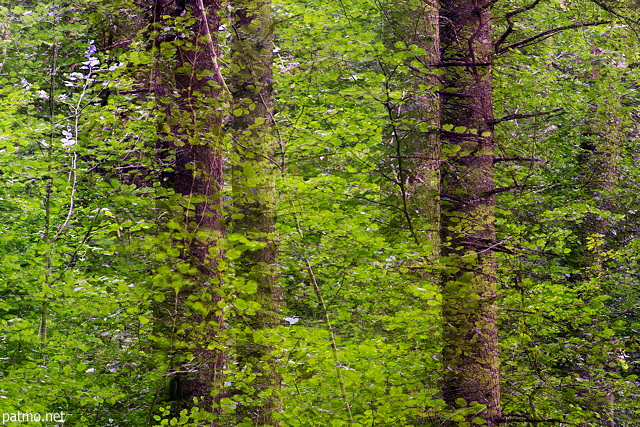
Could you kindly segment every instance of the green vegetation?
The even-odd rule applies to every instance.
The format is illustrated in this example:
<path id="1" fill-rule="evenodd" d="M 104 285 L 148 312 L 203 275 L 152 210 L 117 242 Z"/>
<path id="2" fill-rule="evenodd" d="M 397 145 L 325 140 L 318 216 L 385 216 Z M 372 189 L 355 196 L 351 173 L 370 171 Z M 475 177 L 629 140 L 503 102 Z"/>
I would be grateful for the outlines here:
<path id="1" fill-rule="evenodd" d="M 640 18 L 636 4 L 625 0 L 503 0 L 481 4 L 470 0 L 327 0 L 0 0 L 0 367 L 0 413 L 2 425 L 117 426 L 581 426 L 632 427 L 640 424 L 640 163 Z"/>

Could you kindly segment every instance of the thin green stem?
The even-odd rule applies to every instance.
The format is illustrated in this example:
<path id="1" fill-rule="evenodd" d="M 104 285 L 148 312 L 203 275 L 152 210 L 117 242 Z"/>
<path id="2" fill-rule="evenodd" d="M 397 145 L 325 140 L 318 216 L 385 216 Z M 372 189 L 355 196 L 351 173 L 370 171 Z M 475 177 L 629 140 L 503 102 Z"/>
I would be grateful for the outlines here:
<path id="1" fill-rule="evenodd" d="M 305 256 L 305 260 L 310 278 L 313 285 L 316 296 L 322 308 L 325 322 L 329 331 L 331 339 L 331 347 L 339 383 L 342 397 L 344 402 L 345 408 L 349 416 L 350 424 L 354 422 L 353 417 L 347 395 L 345 382 L 342 374 L 341 367 L 334 330 L 331 324 L 326 305 L 321 293 L 312 267 L 308 259 Z"/>

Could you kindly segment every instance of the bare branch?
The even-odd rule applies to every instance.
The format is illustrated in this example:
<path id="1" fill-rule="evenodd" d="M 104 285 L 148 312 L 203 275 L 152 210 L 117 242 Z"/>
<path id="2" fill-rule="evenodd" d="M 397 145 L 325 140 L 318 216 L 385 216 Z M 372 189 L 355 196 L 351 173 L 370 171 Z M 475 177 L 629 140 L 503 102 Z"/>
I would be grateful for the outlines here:
<path id="1" fill-rule="evenodd" d="M 499 39 L 494 45 L 494 50 L 497 51 L 501 45 L 505 42 L 507 38 L 513 31 L 514 22 L 512 18 L 517 15 L 526 11 L 532 10 L 534 8 L 542 1 L 540 0 L 536 0 L 529 5 L 519 8 L 513 11 L 507 13 L 505 16 L 509 25 L 505 32 L 501 35 Z"/>
<path id="2" fill-rule="evenodd" d="M 204 37 L 210 52 L 213 69 L 217 81 L 224 89 L 228 96 L 232 97 L 231 92 L 227 85 L 224 77 L 221 72 L 218 62 L 219 58 L 213 43 L 213 36 L 209 25 L 207 13 L 202 0 L 197 0 L 196 4 L 202 17 L 202 22 L 205 32 Z"/>
<path id="3" fill-rule="evenodd" d="M 537 6 L 542 0 L 535 0 L 534 2 L 526 6 L 521 7 L 505 14 L 505 18 L 510 18 L 515 16 L 521 13 L 531 10 Z"/>
<path id="4" fill-rule="evenodd" d="M 534 113 L 524 114 L 514 114 L 508 115 L 498 119 L 493 120 L 492 123 L 493 125 L 506 121 L 535 117 L 554 114 L 555 113 L 563 112 L 563 108 L 557 108 L 550 111 L 546 111 Z"/>
<path id="5" fill-rule="evenodd" d="M 494 164 L 497 163 L 501 162 L 514 161 L 518 161 L 537 162 L 546 162 L 546 160 L 544 159 L 533 158 L 513 157 L 496 157 L 498 158 L 494 158 Z"/>
<path id="6" fill-rule="evenodd" d="M 543 40 L 563 31 L 571 29 L 583 28 L 593 26 L 604 25 L 612 23 L 614 21 L 595 21 L 595 22 L 571 24 L 572 25 L 567 25 L 548 30 L 507 46 L 501 49 L 496 49 L 496 55 L 498 55 L 515 48 L 524 47 Z"/>
<path id="7" fill-rule="evenodd" d="M 112 45 L 101 48 L 97 51 L 106 51 L 111 50 L 115 48 L 125 46 L 130 44 L 134 42 L 133 41 L 128 39 L 121 41 Z"/>
<path id="8" fill-rule="evenodd" d="M 146 93 L 150 93 L 154 92 L 154 88 L 138 88 L 140 89 L 123 90 L 119 90 L 115 93 L 120 94 L 129 94 Z"/>
<path id="9" fill-rule="evenodd" d="M 503 192 L 509 191 L 515 189 L 520 189 L 523 187 L 518 185 L 514 185 L 512 186 L 511 186 L 495 188 L 492 190 L 482 193 L 482 197 L 486 198 L 487 197 Z"/>
<path id="10" fill-rule="evenodd" d="M 590 0 L 595 4 L 604 10 L 612 15 L 617 17 L 628 23 L 634 24 L 638 25 L 640 21 L 631 19 L 624 14 L 617 12 L 614 8 L 607 5 L 605 1 L 599 0 Z"/>

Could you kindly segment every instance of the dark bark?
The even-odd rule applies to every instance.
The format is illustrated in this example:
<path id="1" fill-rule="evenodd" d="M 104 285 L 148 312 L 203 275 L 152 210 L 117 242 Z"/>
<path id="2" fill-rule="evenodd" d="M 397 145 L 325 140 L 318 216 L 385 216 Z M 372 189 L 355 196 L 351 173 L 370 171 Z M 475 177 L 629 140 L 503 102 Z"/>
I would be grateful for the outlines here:
<path id="1" fill-rule="evenodd" d="M 499 360 L 496 305 L 496 257 L 493 249 L 479 243 L 496 241 L 494 214 L 494 158 L 492 88 L 491 61 L 493 51 L 490 24 L 490 7 L 474 0 L 442 0 L 441 5 L 440 34 L 442 63 L 464 63 L 466 66 L 444 67 L 445 91 L 459 95 L 442 97 L 442 123 L 454 126 L 453 131 L 443 132 L 441 139 L 443 155 L 441 166 L 441 250 L 446 266 L 442 275 L 443 299 L 443 339 L 444 399 L 453 407 L 464 407 L 473 402 L 487 406 L 481 415 L 492 425 L 496 425 L 500 412 Z"/>
<path id="2" fill-rule="evenodd" d="M 220 283 L 218 265 L 222 252 L 220 245 L 223 232 L 221 189 L 223 185 L 223 163 L 221 137 L 222 118 L 216 107 L 222 104 L 224 82 L 219 72 L 217 60 L 219 54 L 214 32 L 219 27 L 218 4 L 215 0 L 195 0 L 172 2 L 156 0 L 153 12 L 154 25 L 172 26 L 171 18 L 167 21 L 166 15 L 175 18 L 190 13 L 196 23 L 186 31 L 172 33 L 163 37 L 163 41 L 170 44 L 157 43 L 161 57 L 169 60 L 159 67 L 155 90 L 160 103 L 164 106 L 164 136 L 158 147 L 165 161 L 171 161 L 172 169 L 164 177 L 180 197 L 178 201 L 181 208 L 174 219 L 179 220 L 181 230 L 175 233 L 173 245 L 180 249 L 182 262 L 190 266 L 190 271 L 183 272 L 184 279 L 175 291 L 168 292 L 168 297 L 159 310 L 161 321 L 170 324 L 164 326 L 165 332 L 171 335 L 174 364 L 168 399 L 175 402 L 177 411 L 193 406 L 193 397 L 201 398 L 206 410 L 214 412 L 215 401 L 220 389 L 224 358 L 217 342 L 223 320 L 216 313 L 219 297 L 216 291 Z"/>

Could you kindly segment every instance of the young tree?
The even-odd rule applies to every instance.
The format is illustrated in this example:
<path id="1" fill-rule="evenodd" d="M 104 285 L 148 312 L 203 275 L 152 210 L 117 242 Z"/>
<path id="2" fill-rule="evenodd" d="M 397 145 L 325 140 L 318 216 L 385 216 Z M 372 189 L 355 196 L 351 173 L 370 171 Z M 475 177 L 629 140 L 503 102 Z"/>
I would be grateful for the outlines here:
<path id="1" fill-rule="evenodd" d="M 606 281 L 606 261 L 613 256 L 607 250 L 617 249 L 618 244 L 613 242 L 616 232 L 608 218 L 619 209 L 614 196 L 619 179 L 623 148 L 625 144 L 624 135 L 632 130 L 631 120 L 625 119 L 626 108 L 623 104 L 624 85 L 616 66 L 607 67 L 601 57 L 603 53 L 596 45 L 592 45 L 590 54 L 594 57 L 590 60 L 593 68 L 588 78 L 592 84 L 595 101 L 591 107 L 588 128 L 588 135 L 582 160 L 580 181 L 599 211 L 594 213 L 593 218 L 579 226 L 580 234 L 585 238 L 584 247 L 588 250 L 576 252 L 582 256 L 581 268 L 585 272 L 584 277 L 589 284 L 582 285 L 596 289 Z M 616 365 L 614 360 L 616 353 L 614 339 L 608 337 L 598 342 L 594 342 L 594 347 L 603 349 L 604 359 L 594 354 L 600 363 L 586 365 L 579 374 L 597 385 L 594 395 L 595 404 L 594 408 L 603 427 L 615 427 L 615 380 L 608 375 Z M 593 328 L 603 330 L 609 326 L 599 321 Z M 610 366 L 603 369 L 602 362 Z M 610 91 L 614 87 L 618 90 Z"/>

